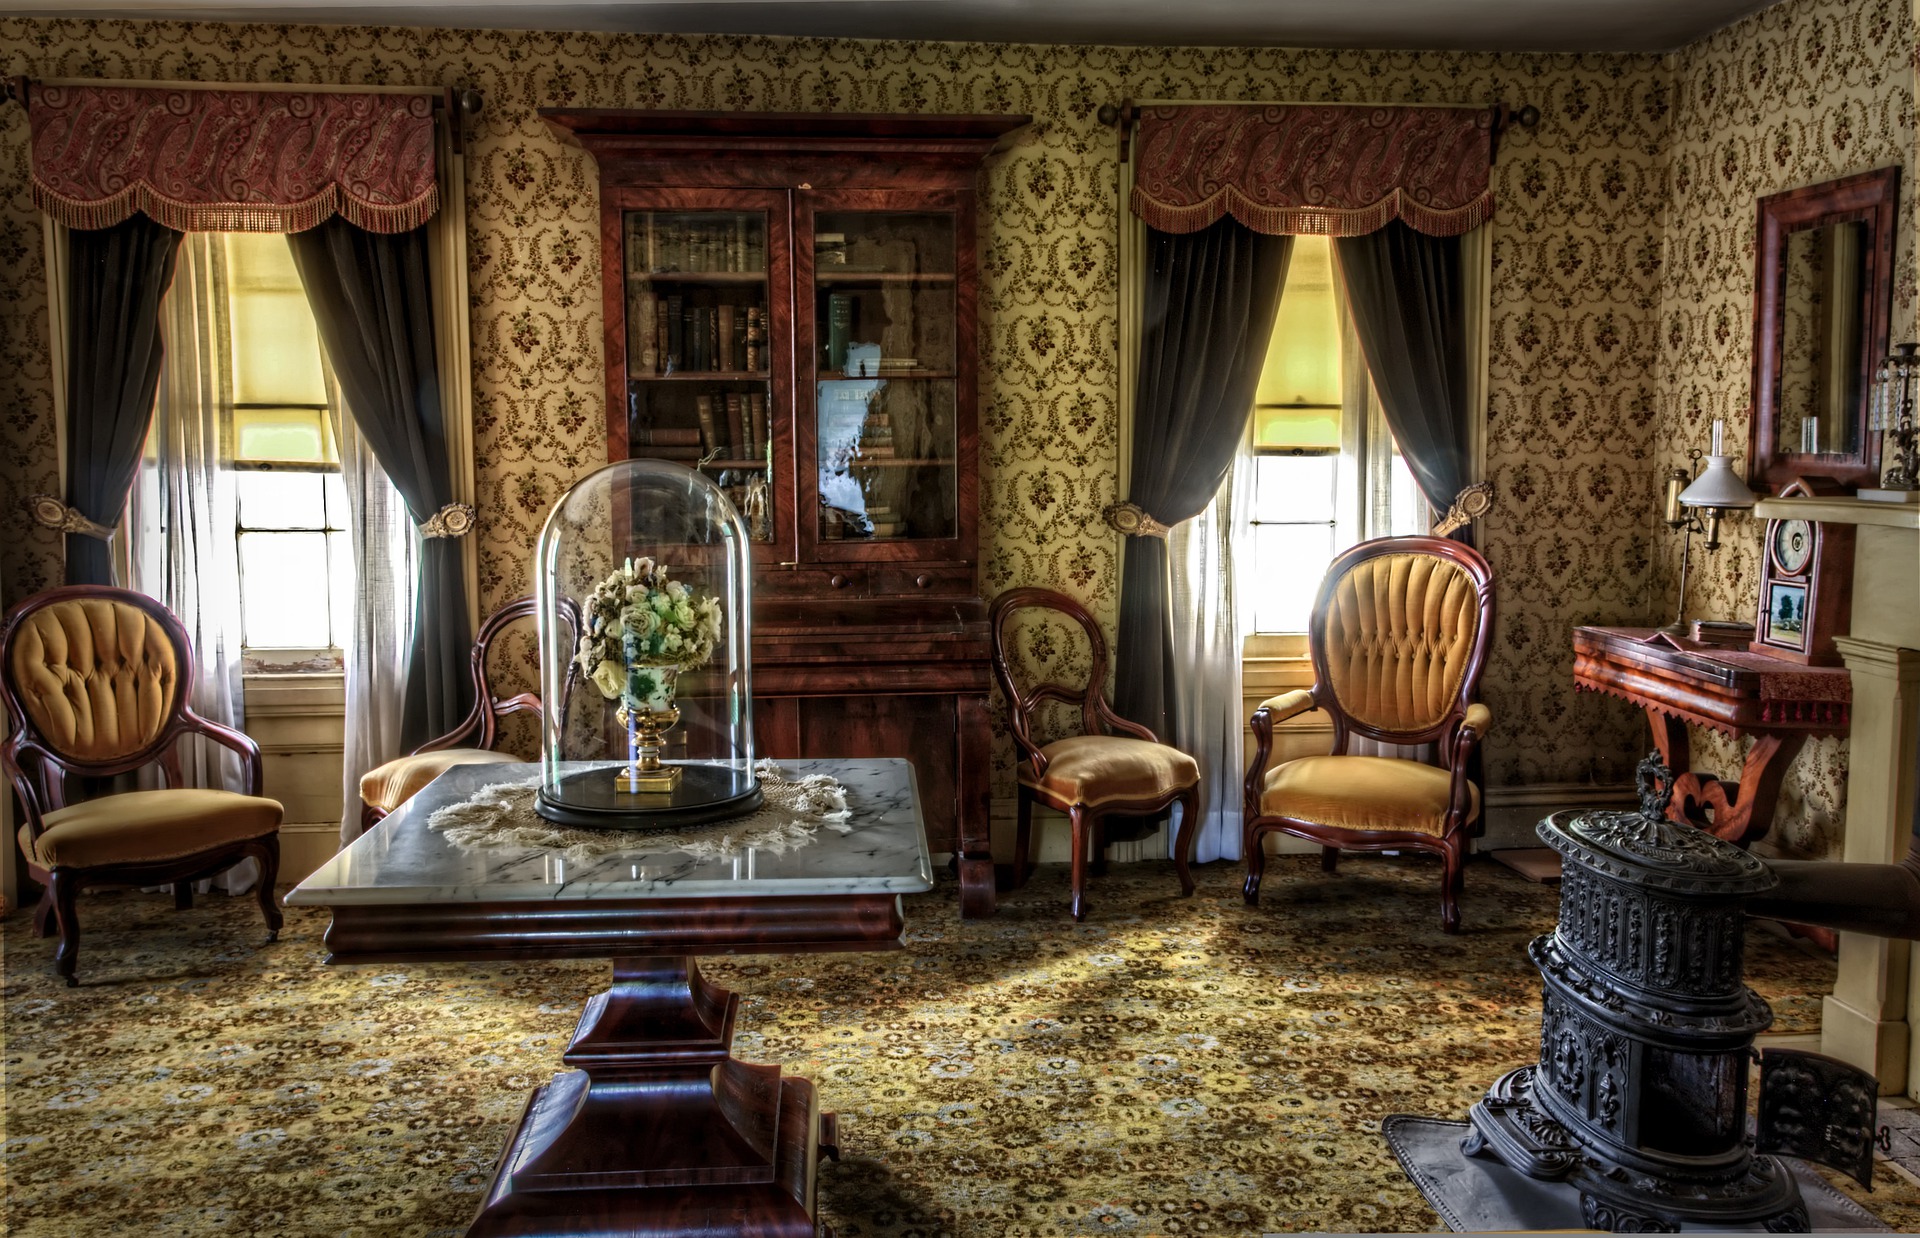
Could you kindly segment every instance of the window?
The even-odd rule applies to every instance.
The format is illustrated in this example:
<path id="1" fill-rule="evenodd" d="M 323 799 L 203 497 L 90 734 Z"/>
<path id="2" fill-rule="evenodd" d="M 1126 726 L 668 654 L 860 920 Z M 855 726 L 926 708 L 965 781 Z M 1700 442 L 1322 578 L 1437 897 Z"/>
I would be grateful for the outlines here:
<path id="1" fill-rule="evenodd" d="M 1425 532 L 1426 506 L 1380 414 L 1336 293 L 1331 244 L 1327 237 L 1298 236 L 1294 247 L 1253 410 L 1246 559 L 1258 568 L 1242 573 L 1236 583 L 1250 591 L 1251 630 L 1256 634 L 1304 633 L 1315 594 L 1329 562 L 1340 550 L 1368 537 Z"/>
<path id="2" fill-rule="evenodd" d="M 317 652 L 340 649 L 353 604 L 353 574 L 345 492 L 327 402 L 317 329 L 284 235 L 261 233 L 227 234 L 228 289 L 234 365 L 232 442 L 237 508 L 242 629 L 246 650 Z"/>

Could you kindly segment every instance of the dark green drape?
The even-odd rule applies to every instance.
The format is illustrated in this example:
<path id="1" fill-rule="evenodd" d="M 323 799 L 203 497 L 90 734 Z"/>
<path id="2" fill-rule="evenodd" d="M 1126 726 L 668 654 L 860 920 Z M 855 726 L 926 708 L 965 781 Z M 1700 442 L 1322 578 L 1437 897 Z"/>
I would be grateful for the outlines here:
<path id="1" fill-rule="evenodd" d="M 152 415 L 162 363 L 159 305 L 171 282 L 182 234 L 137 213 L 104 230 L 70 230 L 67 329 L 67 423 L 66 502 L 87 518 L 110 528 L 119 522 L 141 458 Z M 113 584 L 108 542 L 75 532 L 66 536 L 65 581 L 69 584 Z"/>
<path id="2" fill-rule="evenodd" d="M 335 215 L 314 229 L 289 235 L 295 264 L 315 314 L 321 338 L 354 421 L 418 524 L 423 524 L 454 499 L 436 367 L 425 227 L 400 234 L 372 234 Z M 409 749 L 447 732 L 464 719 L 472 699 L 467 667 L 472 638 L 458 538 L 425 538 L 419 572 L 401 732 L 402 744 Z"/>
<path id="3" fill-rule="evenodd" d="M 1460 237 L 1427 236 L 1396 220 L 1378 231 L 1334 241 L 1354 326 L 1385 418 L 1421 491 L 1435 512 L 1445 512 L 1457 494 L 1472 482 L 1472 413 L 1468 404 L 1469 364 L 1466 341 Z"/>
<path id="4" fill-rule="evenodd" d="M 1192 234 L 1168 234 L 1149 228 L 1141 347 L 1136 391 L 1129 500 L 1169 527 L 1202 513 L 1223 482 L 1246 428 L 1284 282 L 1293 238 L 1254 233 L 1229 217 Z M 1166 539 L 1134 535 L 1126 539 L 1117 653 L 1116 706 L 1119 713 L 1166 738 L 1175 685 L 1170 681 L 1173 641 Z"/>

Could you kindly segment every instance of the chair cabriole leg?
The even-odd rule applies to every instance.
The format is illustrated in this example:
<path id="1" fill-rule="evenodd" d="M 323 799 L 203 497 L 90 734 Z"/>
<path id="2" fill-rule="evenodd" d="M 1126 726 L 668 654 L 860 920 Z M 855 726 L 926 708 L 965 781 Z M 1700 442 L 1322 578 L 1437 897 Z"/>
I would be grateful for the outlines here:
<path id="1" fill-rule="evenodd" d="M 1249 825 L 1243 846 L 1248 873 L 1243 886 L 1243 900 L 1250 907 L 1258 904 L 1260 884 L 1264 873 L 1265 854 L 1263 841 L 1267 831 L 1255 823 Z"/>
<path id="2" fill-rule="evenodd" d="M 256 889 L 257 900 L 268 928 L 268 940 L 275 941 L 284 922 L 284 917 L 275 896 L 280 850 L 277 834 L 270 834 L 259 840 L 256 856 L 260 863 L 261 873 Z"/>
<path id="3" fill-rule="evenodd" d="M 1071 886 L 1072 890 L 1071 909 L 1072 918 L 1077 921 L 1084 920 L 1087 908 L 1084 890 L 1088 857 L 1093 840 L 1091 836 L 1093 824 L 1087 811 L 1083 806 L 1076 804 L 1069 809 L 1072 844 Z"/>
<path id="4" fill-rule="evenodd" d="M 172 884 L 175 910 L 188 910 L 192 908 L 194 895 L 192 881 L 177 881 Z"/>
<path id="5" fill-rule="evenodd" d="M 1183 896 L 1190 897 L 1195 893 L 1196 885 L 1190 870 L 1190 857 L 1197 832 L 1199 812 L 1199 795 L 1197 786 L 1187 789 L 1178 799 L 1181 819 L 1175 841 L 1173 856 L 1176 873 L 1182 888 Z"/>
<path id="6" fill-rule="evenodd" d="M 57 930 L 57 920 L 52 887 L 50 880 L 44 885 L 42 896 L 35 908 L 33 923 L 35 936 L 39 938 L 51 937 Z"/>
<path id="7" fill-rule="evenodd" d="M 60 939 L 55 955 L 56 972 L 65 979 L 70 988 L 78 985 L 76 976 L 80 934 L 76 903 L 80 882 L 78 872 L 56 868 L 50 871 L 48 891 L 53 900 Z"/>
<path id="8" fill-rule="evenodd" d="M 1443 875 L 1442 898 L 1442 924 L 1444 933 L 1455 934 L 1459 932 L 1461 924 L 1460 902 L 1464 886 L 1465 840 L 1457 834 L 1442 839 Z"/>
<path id="9" fill-rule="evenodd" d="M 1321 849 L 1321 856 L 1320 865 L 1323 872 L 1331 874 L 1337 872 L 1340 850 L 1337 846 L 1323 845 Z"/>

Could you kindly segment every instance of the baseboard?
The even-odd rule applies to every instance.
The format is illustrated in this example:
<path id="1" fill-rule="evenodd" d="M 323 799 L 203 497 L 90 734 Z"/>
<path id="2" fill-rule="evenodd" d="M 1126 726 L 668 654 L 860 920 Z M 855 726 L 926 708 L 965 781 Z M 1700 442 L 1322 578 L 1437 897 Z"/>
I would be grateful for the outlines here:
<path id="1" fill-rule="evenodd" d="M 1515 787 L 1494 787 L 1486 792 L 1486 829 L 1474 845 L 1476 852 L 1541 845 L 1534 829 L 1543 818 L 1559 810 L 1618 807 L 1638 802 L 1633 786 L 1577 783 L 1546 783 Z M 1034 828 L 1033 847 L 1035 862 L 1069 862 L 1071 855 L 1066 815 L 1037 805 L 1033 813 Z M 991 820 L 994 856 L 1004 862 L 1011 859 L 1018 801 L 1008 797 L 993 799 Z M 1283 835 L 1271 835 L 1272 852 L 1283 854 L 1318 854 L 1317 844 Z M 1164 848 L 1152 858 L 1163 858 Z"/>
<path id="2" fill-rule="evenodd" d="M 1541 846 L 1535 827 L 1551 813 L 1568 809 L 1615 808 L 1638 803 L 1637 793 L 1631 785 L 1602 785 L 1586 783 L 1541 783 L 1523 786 L 1489 788 L 1486 794 L 1485 830 L 1476 843 L 1476 850 L 1482 851 Z"/>

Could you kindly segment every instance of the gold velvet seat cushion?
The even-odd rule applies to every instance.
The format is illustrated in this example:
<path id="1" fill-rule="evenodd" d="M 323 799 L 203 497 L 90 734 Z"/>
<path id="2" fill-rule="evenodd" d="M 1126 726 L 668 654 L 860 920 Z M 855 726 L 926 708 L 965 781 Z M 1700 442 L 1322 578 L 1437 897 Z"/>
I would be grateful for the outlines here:
<path id="1" fill-rule="evenodd" d="M 29 826 L 22 825 L 18 838 L 24 854 L 43 868 L 68 867 L 79 868 L 169 860 L 276 833 L 284 810 L 278 801 L 220 790 L 184 788 L 140 791 L 108 795 L 59 809 L 43 816 L 44 831 L 34 840 Z"/>
<path id="2" fill-rule="evenodd" d="M 366 773 L 360 781 L 360 797 L 367 805 L 384 812 L 392 812 L 445 771 L 461 764 L 499 764 L 516 763 L 521 759 L 510 754 L 475 748 L 449 748 L 396 758 Z"/>
<path id="3" fill-rule="evenodd" d="M 1309 756 L 1284 763 L 1267 773 L 1261 800 L 1261 815 L 1281 816 L 1309 823 L 1353 830 L 1418 832 L 1438 836 L 1444 833 L 1451 792 L 1450 772 L 1412 760 L 1369 756 Z M 1469 782 L 1469 821 L 1479 805 L 1479 790 Z"/>
<path id="4" fill-rule="evenodd" d="M 1044 775 L 1035 780 L 1030 762 L 1020 762 L 1019 780 L 1064 802 L 1096 807 L 1115 802 L 1155 800 L 1196 784 L 1200 775 L 1194 758 L 1166 745 L 1133 738 L 1110 736 L 1077 736 L 1056 741 L 1041 748 L 1048 762 Z"/>

